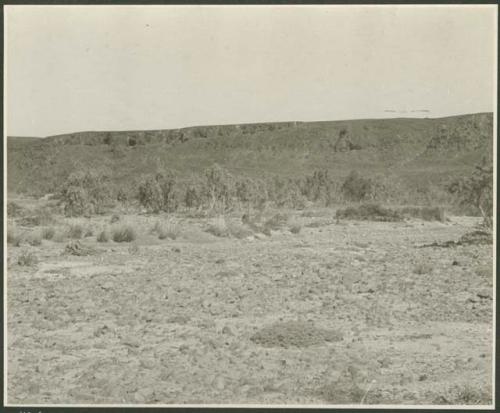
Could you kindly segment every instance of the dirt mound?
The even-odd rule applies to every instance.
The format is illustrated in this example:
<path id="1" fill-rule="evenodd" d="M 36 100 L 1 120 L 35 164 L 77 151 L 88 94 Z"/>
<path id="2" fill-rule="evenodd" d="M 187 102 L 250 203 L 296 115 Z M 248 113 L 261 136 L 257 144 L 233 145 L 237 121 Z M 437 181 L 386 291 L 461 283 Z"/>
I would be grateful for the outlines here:
<path id="1" fill-rule="evenodd" d="M 312 324 L 303 322 L 292 321 L 288 322 L 281 322 L 265 327 L 253 335 L 251 339 L 254 343 L 259 344 L 265 347 L 305 347 L 313 345 L 342 340 L 341 334 L 335 331 L 316 328 Z"/>

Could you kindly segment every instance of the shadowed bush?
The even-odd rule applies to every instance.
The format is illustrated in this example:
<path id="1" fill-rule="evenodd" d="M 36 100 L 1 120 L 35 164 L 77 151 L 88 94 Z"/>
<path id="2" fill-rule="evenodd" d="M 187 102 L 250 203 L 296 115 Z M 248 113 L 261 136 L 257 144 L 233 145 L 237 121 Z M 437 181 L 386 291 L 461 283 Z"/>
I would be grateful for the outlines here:
<path id="1" fill-rule="evenodd" d="M 55 229 L 52 227 L 47 227 L 42 229 L 42 233 L 41 234 L 42 238 L 48 240 L 52 240 L 54 237 L 55 233 Z"/>
<path id="2" fill-rule="evenodd" d="M 20 233 L 18 233 L 14 227 L 8 227 L 7 230 L 7 243 L 12 245 L 16 247 L 20 246 L 22 241 L 22 237 Z"/>
<path id="3" fill-rule="evenodd" d="M 227 223 L 224 217 L 218 217 L 220 218 L 216 219 L 214 223 L 209 224 L 209 226 L 204 231 L 218 237 L 226 237 L 230 235 L 230 234 Z"/>
<path id="4" fill-rule="evenodd" d="M 8 201 L 7 204 L 7 215 L 10 217 L 17 217 L 22 215 L 25 211 L 25 209 L 15 202 L 13 201 Z"/>
<path id="5" fill-rule="evenodd" d="M 103 230 L 98 234 L 97 239 L 98 242 L 108 242 L 110 238 L 110 237 L 107 231 Z"/>
<path id="6" fill-rule="evenodd" d="M 32 227 L 37 226 L 45 225 L 49 225 L 54 224 L 55 220 L 49 208 L 43 207 L 37 209 L 30 214 L 23 217 L 19 220 L 20 225 Z"/>
<path id="7" fill-rule="evenodd" d="M 442 222 L 446 221 L 444 208 L 440 207 L 411 207 L 409 206 L 398 209 L 398 212 L 402 214 L 403 216 L 417 218 L 428 221 L 438 221 Z"/>
<path id="8" fill-rule="evenodd" d="M 122 225 L 122 226 L 114 228 L 112 232 L 112 235 L 113 241 L 118 242 L 130 242 L 136 239 L 137 235 L 135 230 L 132 226 L 128 225 Z"/>
<path id="9" fill-rule="evenodd" d="M 33 252 L 27 250 L 23 251 L 22 251 L 17 260 L 18 265 L 23 266 L 32 266 L 36 264 L 37 264 L 38 260 L 36 256 Z"/>
<path id="10" fill-rule="evenodd" d="M 111 199 L 109 188 L 107 183 L 108 179 L 106 175 L 102 173 L 91 171 L 80 171 L 71 174 L 62 186 L 60 193 L 60 199 L 65 211 L 66 216 L 73 216 L 90 215 L 96 213 L 102 213 L 106 204 Z"/>
<path id="11" fill-rule="evenodd" d="M 345 180 L 341 188 L 341 190 L 346 199 L 352 201 L 362 201 L 367 199 L 371 196 L 373 183 L 370 179 L 362 177 L 357 171 L 352 171 Z"/>
<path id="12" fill-rule="evenodd" d="M 289 218 L 286 214 L 280 213 L 278 213 L 274 215 L 264 223 L 264 226 L 268 229 L 273 230 L 277 230 L 281 228 L 287 224 L 289 219 Z"/>
<path id="13" fill-rule="evenodd" d="M 70 226 L 67 233 L 68 237 L 74 239 L 80 239 L 82 238 L 84 233 L 84 229 L 81 225 L 77 224 Z"/>
<path id="14" fill-rule="evenodd" d="M 337 210 L 336 214 L 336 218 L 341 219 L 361 220 L 378 221 L 402 221 L 403 218 L 399 212 L 392 209 L 382 207 L 378 204 L 364 204 L 357 207 L 350 207 L 343 209 Z"/>

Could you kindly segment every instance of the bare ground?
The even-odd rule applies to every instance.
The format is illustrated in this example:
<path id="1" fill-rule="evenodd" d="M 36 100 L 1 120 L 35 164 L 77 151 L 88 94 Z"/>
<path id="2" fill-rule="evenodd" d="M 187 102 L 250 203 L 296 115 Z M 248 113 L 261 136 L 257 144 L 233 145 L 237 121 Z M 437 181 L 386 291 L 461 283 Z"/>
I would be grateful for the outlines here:
<path id="1" fill-rule="evenodd" d="M 448 223 L 415 221 L 399 223 L 339 222 L 323 218 L 295 217 L 304 226 L 298 235 L 284 229 L 241 239 L 205 234 L 203 219 L 181 219 L 181 232 L 177 240 L 160 240 L 148 232 L 156 218 L 135 215 L 121 218 L 133 223 L 141 232 L 132 249 L 130 243 L 96 243 L 96 233 L 80 242 L 98 250 L 91 256 L 74 256 L 65 252 L 65 243 L 44 240 L 40 246 L 30 247 L 40 259 L 35 266 L 18 266 L 17 257 L 26 247 L 8 247 L 8 402 L 18 404 L 178 403 L 299 404 L 491 404 L 493 278 L 492 245 L 417 248 L 422 244 L 457 239 L 477 224 L 477 219 L 452 217 Z M 109 216 L 89 221 L 98 229 Z"/>

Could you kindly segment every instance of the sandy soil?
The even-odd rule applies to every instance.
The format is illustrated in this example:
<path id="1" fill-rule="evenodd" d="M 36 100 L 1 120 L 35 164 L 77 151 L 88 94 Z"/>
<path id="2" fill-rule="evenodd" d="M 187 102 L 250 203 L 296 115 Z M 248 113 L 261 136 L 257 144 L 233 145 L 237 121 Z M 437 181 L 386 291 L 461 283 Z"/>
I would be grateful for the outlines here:
<path id="1" fill-rule="evenodd" d="M 95 235 L 81 240 L 81 244 L 97 248 L 97 254 L 77 257 L 64 252 L 66 242 L 43 241 L 41 246 L 31 247 L 40 260 L 34 267 L 17 265 L 17 256 L 26 248 L 8 246 L 8 403 L 37 403 L 162 403 L 323 404 L 363 403 L 368 404 L 490 404 L 491 396 L 493 280 L 492 245 L 418 248 L 423 244 L 457 239 L 477 224 L 477 219 L 451 217 L 448 223 L 414 221 L 401 223 L 341 222 L 319 218 L 295 218 L 304 226 L 299 234 L 292 234 L 287 228 L 242 239 L 216 237 L 204 232 L 205 220 L 184 218 L 180 223 L 181 235 L 175 240 L 161 240 L 147 232 L 157 218 L 142 216 L 123 217 L 142 231 L 133 248 L 130 243 L 97 243 Z M 96 229 L 110 217 L 92 218 Z"/>

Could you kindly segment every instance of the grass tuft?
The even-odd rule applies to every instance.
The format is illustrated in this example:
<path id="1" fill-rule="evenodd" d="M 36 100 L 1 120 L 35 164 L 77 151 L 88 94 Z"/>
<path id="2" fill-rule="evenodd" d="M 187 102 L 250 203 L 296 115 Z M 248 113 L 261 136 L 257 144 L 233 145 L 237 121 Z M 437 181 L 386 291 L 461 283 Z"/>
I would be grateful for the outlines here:
<path id="1" fill-rule="evenodd" d="M 112 230 L 112 237 L 113 241 L 118 242 L 131 242 L 137 238 L 137 235 L 135 229 L 131 226 L 126 224 L 116 227 Z"/>
<path id="2" fill-rule="evenodd" d="M 108 242 L 110 238 L 109 234 L 105 229 L 98 234 L 97 239 L 98 242 Z"/>
<path id="3" fill-rule="evenodd" d="M 81 239 L 83 236 L 84 232 L 84 228 L 79 224 L 73 224 L 75 225 L 71 225 L 68 230 L 68 237 L 74 239 Z"/>
<path id="4" fill-rule="evenodd" d="M 52 227 L 45 227 L 47 228 L 43 228 L 41 234 L 42 238 L 46 240 L 52 240 L 54 237 L 55 233 L 55 229 Z"/>
<path id="5" fill-rule="evenodd" d="M 27 250 L 23 251 L 22 251 L 18 258 L 18 265 L 23 266 L 31 266 L 35 265 L 38 261 L 37 257 L 36 256 L 33 252 Z"/>

